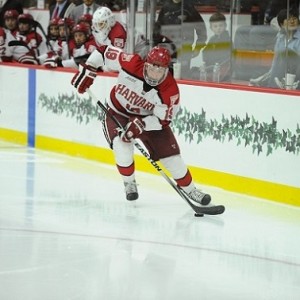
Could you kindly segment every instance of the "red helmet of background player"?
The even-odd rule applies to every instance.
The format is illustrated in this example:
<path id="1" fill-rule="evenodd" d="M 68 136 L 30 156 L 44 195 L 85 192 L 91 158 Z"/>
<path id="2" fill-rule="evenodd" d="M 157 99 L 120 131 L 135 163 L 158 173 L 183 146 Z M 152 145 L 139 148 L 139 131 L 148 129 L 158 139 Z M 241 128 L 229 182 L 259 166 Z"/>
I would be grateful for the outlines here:
<path id="1" fill-rule="evenodd" d="M 58 18 L 54 18 L 50 20 L 48 26 L 58 26 L 58 25 L 60 18 L 56 17 Z"/>
<path id="2" fill-rule="evenodd" d="M 27 13 L 28 14 L 20 14 L 18 17 L 18 19 L 19 23 L 23 23 L 30 24 L 32 25 L 34 20 L 33 16 L 31 14 Z"/>
<path id="3" fill-rule="evenodd" d="M 89 14 L 84 14 L 80 16 L 77 23 L 79 24 L 83 22 L 89 24 L 91 28 L 92 24 L 92 22 L 93 16 Z"/>
<path id="4" fill-rule="evenodd" d="M 165 48 L 157 46 L 150 50 L 147 56 L 146 61 L 144 65 L 144 76 L 145 80 L 148 84 L 152 86 L 156 86 L 162 82 L 166 77 L 168 73 L 169 69 L 169 65 L 171 61 L 171 57 L 169 51 Z"/>
<path id="5" fill-rule="evenodd" d="M 77 47 L 79 47 L 87 41 L 90 35 L 90 28 L 87 24 L 83 23 L 81 23 L 74 26 L 72 31 L 73 37 L 75 41 Z M 76 35 L 76 33 L 83 33 L 83 35 Z"/>
<path id="6" fill-rule="evenodd" d="M 64 26 L 69 27 L 67 28 L 72 29 L 72 27 L 73 27 L 75 23 L 73 19 L 71 18 L 62 18 L 58 20 L 58 25 L 59 27 Z"/>
<path id="7" fill-rule="evenodd" d="M 4 19 L 11 18 L 18 19 L 19 14 L 17 10 L 7 10 L 4 14 Z"/>
<path id="8" fill-rule="evenodd" d="M 6 28 L 12 32 L 16 30 L 17 30 L 18 26 L 18 18 L 19 14 L 17 10 L 7 10 L 4 14 L 3 18 L 4 20 L 4 27 Z"/>
<path id="9" fill-rule="evenodd" d="M 77 24 L 73 27 L 72 31 L 74 35 L 75 32 L 81 32 L 85 33 L 88 38 L 90 34 L 90 30 L 89 26 L 83 23 L 79 24 Z"/>

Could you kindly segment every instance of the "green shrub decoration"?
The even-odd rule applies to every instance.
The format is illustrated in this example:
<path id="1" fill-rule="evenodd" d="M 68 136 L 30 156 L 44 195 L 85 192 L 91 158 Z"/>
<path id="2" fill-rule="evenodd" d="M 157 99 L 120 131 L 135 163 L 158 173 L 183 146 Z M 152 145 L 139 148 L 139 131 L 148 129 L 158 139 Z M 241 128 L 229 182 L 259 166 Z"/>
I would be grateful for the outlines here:
<path id="1" fill-rule="evenodd" d="M 102 121 L 104 115 L 97 106 L 93 103 L 91 98 L 87 98 L 81 97 L 74 93 L 70 96 L 66 94 L 59 94 L 57 98 L 55 97 L 48 97 L 42 93 L 39 97 L 39 103 L 43 109 L 58 115 L 64 115 L 67 117 L 75 118 L 78 123 L 83 123 L 88 124 L 91 119 L 97 119 Z"/>
<path id="2" fill-rule="evenodd" d="M 245 115 L 245 117 L 235 116 L 226 117 L 222 115 L 222 120 L 208 119 L 203 108 L 200 113 L 192 112 L 188 111 L 186 107 L 181 107 L 178 112 L 171 125 L 175 133 L 179 136 L 184 136 L 186 142 L 199 144 L 206 138 L 212 138 L 220 143 L 229 142 L 235 142 L 237 146 L 252 147 L 252 153 L 259 155 L 264 152 L 267 156 L 272 154 L 277 149 L 283 149 L 287 152 L 299 155 L 300 147 L 300 128 L 298 123 L 295 133 L 288 129 L 279 131 L 277 128 L 277 121 L 272 117 L 271 123 L 261 122 L 257 121 L 254 116 Z M 39 102 L 42 108 L 52 113 L 68 117 L 75 118 L 78 123 L 89 123 L 91 119 L 97 119 L 102 122 L 104 116 L 103 111 L 93 103 L 91 98 L 80 97 L 73 92 L 72 95 L 63 94 L 59 94 L 57 98 L 53 97 L 48 97 L 44 94 L 39 95 Z"/>

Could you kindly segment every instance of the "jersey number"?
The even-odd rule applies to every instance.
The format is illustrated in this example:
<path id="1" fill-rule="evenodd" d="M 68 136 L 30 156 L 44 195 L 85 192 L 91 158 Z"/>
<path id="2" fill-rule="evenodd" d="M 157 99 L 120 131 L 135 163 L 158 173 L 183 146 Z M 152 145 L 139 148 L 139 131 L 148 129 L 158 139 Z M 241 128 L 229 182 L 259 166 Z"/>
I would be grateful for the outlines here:
<path id="1" fill-rule="evenodd" d="M 116 60 L 117 56 L 118 58 L 119 52 L 119 51 L 115 49 L 113 49 L 109 47 L 105 53 L 105 57 L 110 60 Z"/>

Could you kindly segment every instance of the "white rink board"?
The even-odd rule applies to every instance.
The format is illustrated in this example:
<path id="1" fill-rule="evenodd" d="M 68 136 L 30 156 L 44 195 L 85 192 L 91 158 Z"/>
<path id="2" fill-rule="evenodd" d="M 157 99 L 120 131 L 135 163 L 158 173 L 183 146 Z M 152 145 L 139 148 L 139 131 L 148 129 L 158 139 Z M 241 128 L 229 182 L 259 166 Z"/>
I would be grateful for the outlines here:
<path id="1" fill-rule="evenodd" d="M 196 145 L 187 143 L 182 136 L 177 138 L 181 146 L 182 152 L 186 162 L 190 165 L 194 165 L 209 169 L 247 177 L 300 187 L 300 178 L 299 174 L 300 166 L 300 156 L 292 153 L 288 153 L 282 149 L 277 149 L 270 155 L 266 156 L 265 152 L 259 155 L 253 154 L 252 147 L 237 146 L 237 140 L 221 143 L 211 138 L 204 139 L 202 143 Z M 236 115 L 244 118 L 248 113 L 249 117 L 253 116 L 261 123 L 271 123 L 273 118 L 277 120 L 277 131 L 289 129 L 295 133 L 299 122 L 300 104 L 298 96 L 284 95 L 263 93 L 207 87 L 194 86 L 188 85 L 180 85 L 181 97 L 181 104 L 193 112 L 199 112 L 203 109 L 205 110 L 207 119 L 215 119 L 220 121 L 223 115 L 228 118 Z"/>
<path id="2" fill-rule="evenodd" d="M 260 155 L 253 153 L 251 146 L 238 145 L 236 140 L 229 141 L 226 139 L 222 142 L 215 140 L 210 136 L 204 137 L 201 143 L 194 141 L 190 143 L 186 142 L 181 134 L 178 138 L 184 158 L 188 165 L 227 173 L 296 187 L 300 186 L 299 178 L 300 160 L 299 154 L 290 153 L 281 148 L 275 149 L 270 155 L 266 155 L 265 148 Z M 243 119 L 246 114 L 261 123 L 270 123 L 274 117 L 277 122 L 277 131 L 288 130 L 295 133 L 299 122 L 300 102 L 298 97 L 289 95 L 270 94 L 247 91 L 187 85 L 180 84 L 181 100 L 182 106 L 190 111 L 200 113 L 203 109 L 206 113 L 206 119 L 221 122 L 222 117 L 238 116 Z M 79 123 L 73 118 L 64 114 L 56 114 L 41 107 L 40 102 L 37 100 L 36 111 L 36 135 L 43 136 L 100 147 L 109 149 L 101 129 L 101 123 L 94 119 L 87 123 Z M 10 92 L 12 100 L 19 94 L 18 103 L 13 104 L 5 98 L 1 97 L 1 109 L 0 128 L 17 129 L 23 132 L 27 127 L 26 123 L 27 117 L 27 72 L 26 68 L 10 67 L 1 67 L 1 76 L 5 81 L 5 92 L 1 81 L 1 92 L 3 96 Z M 36 73 L 37 87 L 36 91 L 37 99 L 43 93 L 49 98 L 57 98 L 63 94 L 69 97 L 76 92 L 70 83 L 73 72 L 58 72 L 51 70 L 38 69 Z M 98 76 L 91 90 L 103 101 L 109 94 L 110 88 L 116 81 L 116 77 Z M 3 70 L 7 71 L 6 76 L 2 75 Z M 17 80 L 18 89 L 14 88 Z M 88 98 L 85 94 L 79 97 Z"/>
<path id="3" fill-rule="evenodd" d="M 48 111 L 42 107 L 40 102 L 38 100 L 37 111 L 37 122 L 36 134 L 49 137 L 54 137 L 59 139 L 91 145 L 95 145 L 103 147 L 108 147 L 102 131 L 102 125 L 97 119 L 91 119 L 87 124 L 84 120 L 82 123 L 77 122 L 75 118 L 69 115 L 67 116 L 66 112 L 59 114 L 55 114 Z M 81 98 L 89 98 L 87 94 L 83 96 L 78 94 L 71 84 L 73 73 L 68 73 L 48 71 L 38 71 L 37 82 L 37 95 L 46 94 L 49 98 L 53 97 L 57 99 L 59 95 L 63 95 L 65 94 L 69 96 L 75 94 Z M 98 99 L 104 102 L 109 95 L 111 84 L 117 79 L 106 77 L 100 78 L 98 75 L 92 88 L 95 94 L 100 97 Z M 49 85 L 49 82 L 55 82 L 55 85 Z"/>
<path id="4" fill-rule="evenodd" d="M 28 120 L 28 68 L 14 68 L 8 67 L 1 65 L 0 68 L 0 128 L 2 128 L 24 132 L 27 132 Z"/>

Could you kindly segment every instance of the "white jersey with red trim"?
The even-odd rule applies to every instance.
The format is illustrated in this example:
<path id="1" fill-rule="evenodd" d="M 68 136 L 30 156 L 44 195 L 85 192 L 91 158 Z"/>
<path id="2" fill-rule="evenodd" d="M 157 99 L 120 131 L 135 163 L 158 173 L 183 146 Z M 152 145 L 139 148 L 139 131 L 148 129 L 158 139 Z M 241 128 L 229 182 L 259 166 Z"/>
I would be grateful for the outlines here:
<path id="1" fill-rule="evenodd" d="M 53 49 L 51 50 L 59 55 L 61 55 L 61 44 L 60 46 L 59 41 L 58 39 L 56 40 L 49 40 L 50 49 Z"/>
<path id="2" fill-rule="evenodd" d="M 58 48 L 57 52 L 61 57 L 64 61 L 64 59 L 69 59 L 70 57 L 70 47 L 71 39 L 67 41 L 60 39 L 58 39 L 56 47 L 57 50 Z"/>
<path id="3" fill-rule="evenodd" d="M 34 55 L 38 54 L 36 52 L 42 41 L 42 38 L 40 34 L 35 32 L 30 32 L 26 34 L 22 34 L 18 31 L 16 31 L 15 35 L 15 39 L 19 41 L 22 41 L 26 43 L 28 47 L 34 54 Z M 20 46 L 14 46 L 12 50 L 14 60 L 19 60 L 20 57 L 28 53 L 29 53 L 29 51 L 26 47 Z"/>
<path id="4" fill-rule="evenodd" d="M 97 47 L 95 40 L 91 38 L 91 39 L 88 40 L 83 44 L 79 47 L 78 48 L 74 40 L 71 41 L 70 46 L 70 52 L 72 57 L 78 57 L 90 54 L 94 51 Z"/>
<path id="5" fill-rule="evenodd" d="M 94 39 L 90 39 L 87 41 L 78 48 L 76 45 L 75 41 L 73 40 L 70 41 L 70 50 L 71 58 L 69 59 L 62 60 L 62 66 L 64 67 L 68 67 L 77 68 L 78 66 L 75 60 L 74 59 L 85 56 L 89 56 L 97 47 Z"/>
<path id="6" fill-rule="evenodd" d="M 127 35 L 126 30 L 123 25 L 119 22 L 116 22 L 114 26 L 110 29 L 110 31 L 107 36 L 103 39 L 100 39 L 98 35 L 97 37 L 97 33 L 93 32 L 93 33 L 98 44 L 100 46 L 106 45 L 111 46 L 111 45 L 118 48 L 124 49 L 126 43 Z"/>
<path id="7" fill-rule="evenodd" d="M 117 83 L 112 90 L 108 105 L 116 112 L 125 116 L 130 116 L 135 115 L 144 116 L 155 115 L 159 120 L 161 125 L 168 125 L 178 110 L 179 106 L 179 89 L 177 84 L 170 71 L 163 82 L 154 87 L 148 85 L 144 79 L 144 66 L 145 62 L 138 54 L 127 54 L 116 48 L 107 46 L 103 54 L 104 60 L 104 64 L 110 68 L 119 71 L 119 74 Z"/>
<path id="8" fill-rule="evenodd" d="M 15 40 L 15 38 L 12 32 L 6 28 L 0 27 L 0 59 L 4 61 L 10 61 L 12 57 L 12 53 L 11 49 L 8 45 L 9 41 L 14 40 Z"/>

